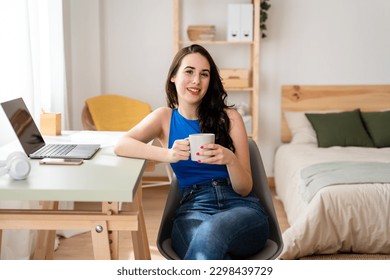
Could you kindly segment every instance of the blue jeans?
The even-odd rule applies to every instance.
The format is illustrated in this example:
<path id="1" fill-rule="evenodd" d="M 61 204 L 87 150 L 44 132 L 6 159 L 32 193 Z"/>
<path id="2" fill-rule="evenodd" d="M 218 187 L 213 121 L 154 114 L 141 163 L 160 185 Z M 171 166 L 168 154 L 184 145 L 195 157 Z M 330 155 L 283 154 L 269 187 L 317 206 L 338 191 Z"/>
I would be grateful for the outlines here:
<path id="1" fill-rule="evenodd" d="M 205 184 L 198 184 L 184 189 L 180 206 L 177 211 L 172 230 L 172 245 L 177 254 L 183 259 L 200 259 L 204 260 L 241 259 L 254 254 L 261 250 L 264 246 L 269 234 L 268 216 L 255 195 L 252 193 L 246 197 L 241 196 L 235 192 L 227 179 L 216 179 L 209 183 Z"/>

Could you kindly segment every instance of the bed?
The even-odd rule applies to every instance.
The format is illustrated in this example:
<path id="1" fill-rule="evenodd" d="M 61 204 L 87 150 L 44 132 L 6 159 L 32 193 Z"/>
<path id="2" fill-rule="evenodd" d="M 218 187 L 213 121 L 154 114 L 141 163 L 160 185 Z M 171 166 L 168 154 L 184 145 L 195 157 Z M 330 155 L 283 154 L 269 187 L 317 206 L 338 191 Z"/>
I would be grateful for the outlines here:
<path id="1" fill-rule="evenodd" d="M 274 165 L 275 186 L 277 196 L 283 203 L 290 227 L 283 232 L 284 248 L 279 259 L 297 259 L 307 256 L 314 255 L 344 253 L 375 254 L 390 254 L 390 85 L 367 85 L 345 86 L 282 86 L 282 143 L 276 151 Z"/>

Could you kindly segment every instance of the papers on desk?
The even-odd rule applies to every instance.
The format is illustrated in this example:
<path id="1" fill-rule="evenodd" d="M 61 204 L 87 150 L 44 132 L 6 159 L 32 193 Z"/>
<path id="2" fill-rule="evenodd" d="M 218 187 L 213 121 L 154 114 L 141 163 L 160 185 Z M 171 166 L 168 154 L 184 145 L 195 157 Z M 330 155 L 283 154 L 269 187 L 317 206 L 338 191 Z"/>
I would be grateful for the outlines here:
<path id="1" fill-rule="evenodd" d="M 72 142 L 82 144 L 100 144 L 102 148 L 103 147 L 114 146 L 118 140 L 125 132 L 101 131 L 103 132 L 97 131 L 81 131 L 70 135 L 71 141 Z"/>

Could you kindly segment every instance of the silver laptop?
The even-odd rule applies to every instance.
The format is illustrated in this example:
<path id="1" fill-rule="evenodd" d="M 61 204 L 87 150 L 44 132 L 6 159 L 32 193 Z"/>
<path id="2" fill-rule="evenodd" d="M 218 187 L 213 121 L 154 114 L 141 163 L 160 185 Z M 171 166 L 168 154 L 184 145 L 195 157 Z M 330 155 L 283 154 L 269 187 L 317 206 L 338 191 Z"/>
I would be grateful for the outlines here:
<path id="1" fill-rule="evenodd" d="M 26 154 L 31 158 L 39 159 L 44 158 L 66 158 L 89 159 L 99 150 L 100 146 L 99 144 L 46 144 L 31 115 L 22 98 L 16 99 L 1 103 L 2 107 L 14 130 Z"/>

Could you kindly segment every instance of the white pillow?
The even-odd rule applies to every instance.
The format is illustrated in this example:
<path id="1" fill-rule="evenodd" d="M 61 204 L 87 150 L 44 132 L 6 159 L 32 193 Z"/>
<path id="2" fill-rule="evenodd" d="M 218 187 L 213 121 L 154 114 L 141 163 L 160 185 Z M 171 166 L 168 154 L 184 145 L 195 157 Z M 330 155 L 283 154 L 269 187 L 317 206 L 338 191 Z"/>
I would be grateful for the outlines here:
<path id="1" fill-rule="evenodd" d="M 310 122 L 305 114 L 308 113 L 315 113 L 319 114 L 322 113 L 324 114 L 329 113 L 333 113 L 342 112 L 339 110 L 323 110 L 321 111 L 304 111 L 296 112 L 288 111 L 284 112 L 285 117 L 292 136 L 292 139 L 290 143 L 297 144 L 314 144 L 318 146 L 318 142 L 316 133 Z"/>
<path id="2" fill-rule="evenodd" d="M 316 133 L 311 124 L 304 113 L 308 112 L 284 112 L 285 116 L 289 129 L 291 133 L 292 137 L 291 143 L 296 144 L 313 144 L 317 145 L 317 140 Z"/>

